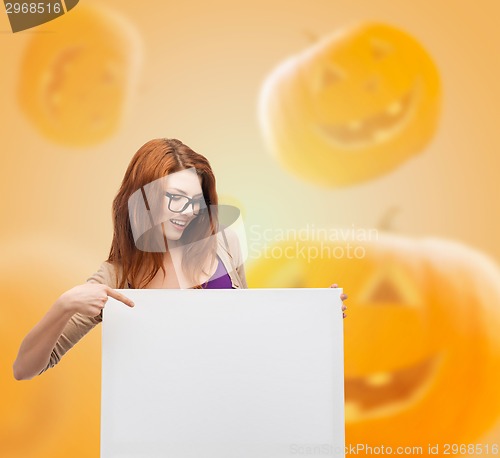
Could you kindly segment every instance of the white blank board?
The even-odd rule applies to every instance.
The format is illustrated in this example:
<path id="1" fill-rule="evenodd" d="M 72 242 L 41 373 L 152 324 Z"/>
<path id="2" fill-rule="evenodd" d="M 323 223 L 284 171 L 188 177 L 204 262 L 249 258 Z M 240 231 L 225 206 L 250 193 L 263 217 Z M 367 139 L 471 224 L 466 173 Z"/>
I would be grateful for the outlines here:
<path id="1" fill-rule="evenodd" d="M 334 457 L 344 457 L 344 402 L 343 329 L 340 288 L 240 289 L 182 290 L 166 289 L 118 290 L 135 301 L 134 309 L 110 297 L 103 312 L 102 342 L 101 458 L 279 458 L 312 454 L 311 450 Z"/>

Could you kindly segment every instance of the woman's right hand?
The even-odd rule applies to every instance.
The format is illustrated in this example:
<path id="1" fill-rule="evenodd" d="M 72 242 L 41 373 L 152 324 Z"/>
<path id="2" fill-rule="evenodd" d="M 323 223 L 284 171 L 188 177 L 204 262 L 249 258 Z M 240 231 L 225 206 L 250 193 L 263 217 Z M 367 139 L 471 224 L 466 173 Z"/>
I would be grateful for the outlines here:
<path id="1" fill-rule="evenodd" d="M 109 296 L 122 302 L 130 307 L 134 307 L 134 302 L 129 298 L 118 292 L 106 285 L 92 282 L 88 282 L 84 284 L 76 286 L 62 294 L 59 300 L 64 304 L 65 310 L 72 314 L 77 313 L 92 317 L 99 315 L 107 302 Z"/>

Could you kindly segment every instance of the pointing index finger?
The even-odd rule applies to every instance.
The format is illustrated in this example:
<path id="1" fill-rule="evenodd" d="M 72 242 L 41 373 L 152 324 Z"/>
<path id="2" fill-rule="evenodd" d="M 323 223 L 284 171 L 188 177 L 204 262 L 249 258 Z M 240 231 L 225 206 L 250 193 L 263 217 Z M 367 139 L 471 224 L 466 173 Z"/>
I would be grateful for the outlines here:
<path id="1" fill-rule="evenodd" d="M 113 289 L 108 286 L 106 289 L 108 296 L 113 297 L 113 298 L 118 300 L 131 307 L 135 305 L 133 301 L 129 298 Z"/>

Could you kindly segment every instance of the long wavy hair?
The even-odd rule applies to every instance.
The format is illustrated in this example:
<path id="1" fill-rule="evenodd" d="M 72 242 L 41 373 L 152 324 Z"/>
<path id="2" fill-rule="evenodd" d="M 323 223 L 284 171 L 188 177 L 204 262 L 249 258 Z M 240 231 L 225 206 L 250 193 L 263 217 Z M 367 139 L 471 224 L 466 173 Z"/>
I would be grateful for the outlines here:
<path id="1" fill-rule="evenodd" d="M 177 139 L 155 139 L 146 143 L 136 152 L 126 171 L 120 188 L 112 204 L 112 215 L 114 231 L 108 262 L 120 265 L 118 283 L 118 288 L 126 288 L 127 282 L 130 288 L 143 289 L 154 277 L 161 268 L 165 278 L 166 272 L 163 264 L 164 252 L 168 250 L 166 243 L 162 252 L 137 249 L 130 221 L 129 198 L 138 191 L 146 195 L 144 190 L 147 185 L 172 173 L 193 167 L 200 179 L 203 194 L 207 207 L 186 228 L 181 236 L 184 246 L 184 253 L 181 264 L 182 271 L 194 288 L 199 289 L 198 279 L 203 271 L 202 267 L 207 260 L 215 260 L 217 237 L 210 237 L 218 232 L 216 180 L 209 162 L 204 156 L 197 153 Z"/>

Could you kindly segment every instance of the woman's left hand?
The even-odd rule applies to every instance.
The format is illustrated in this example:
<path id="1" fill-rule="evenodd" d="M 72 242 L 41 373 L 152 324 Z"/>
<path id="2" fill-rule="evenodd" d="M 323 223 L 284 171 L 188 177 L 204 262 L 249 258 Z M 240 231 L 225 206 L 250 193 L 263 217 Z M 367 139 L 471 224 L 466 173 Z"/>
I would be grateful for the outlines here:
<path id="1" fill-rule="evenodd" d="M 342 293 L 340 297 L 342 301 L 346 300 L 348 298 L 347 294 L 343 293 Z M 347 308 L 344 304 L 342 304 L 343 318 L 344 318 L 347 316 L 344 312 Z M 332 283 L 331 288 L 337 288 L 338 286 L 337 284 L 333 284 Z"/>

